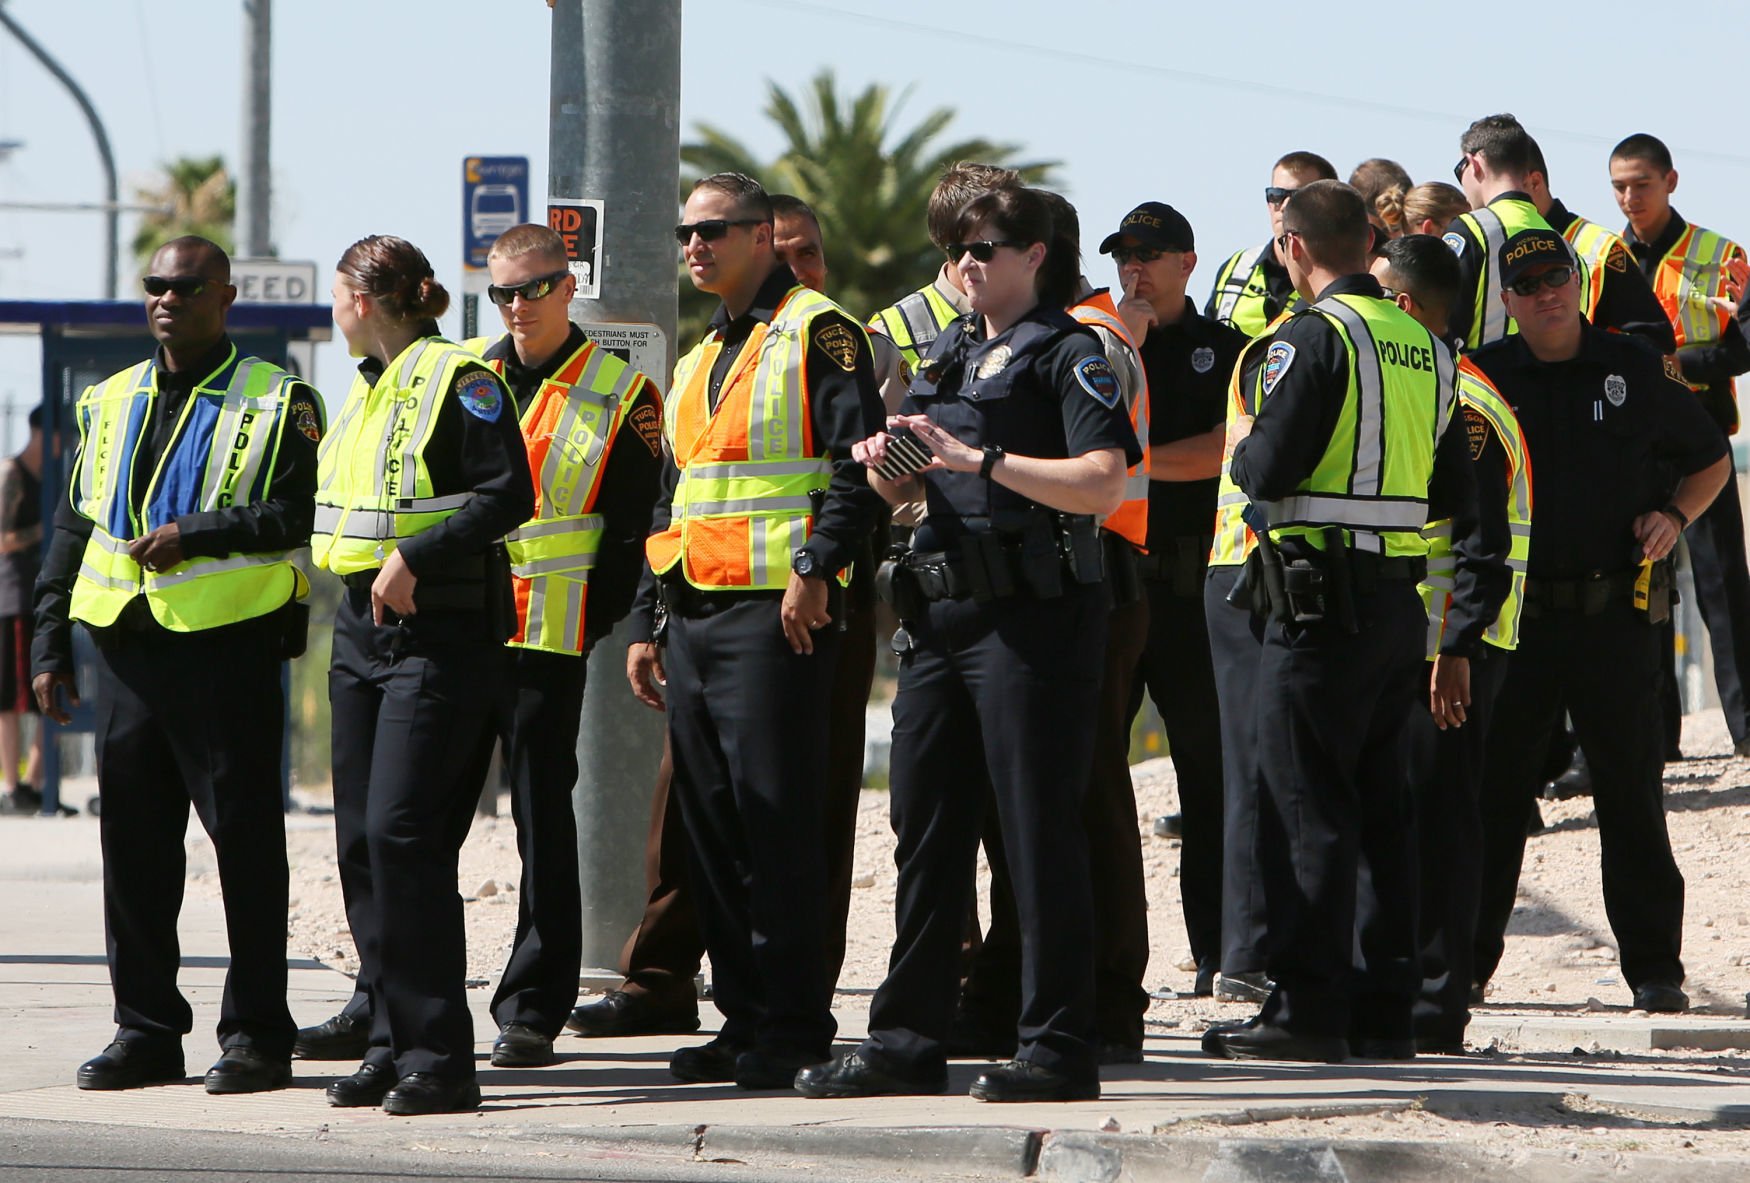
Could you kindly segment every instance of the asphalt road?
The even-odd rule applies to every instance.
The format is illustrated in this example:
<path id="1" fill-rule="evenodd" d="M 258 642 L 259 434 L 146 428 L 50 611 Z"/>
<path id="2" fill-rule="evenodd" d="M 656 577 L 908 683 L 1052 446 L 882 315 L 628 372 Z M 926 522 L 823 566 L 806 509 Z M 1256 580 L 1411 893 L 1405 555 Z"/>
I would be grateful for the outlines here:
<path id="1" fill-rule="evenodd" d="M 551 1140 L 512 1147 L 499 1138 L 490 1145 L 445 1140 L 431 1146 L 419 1146 L 417 1123 L 407 1123 L 403 1146 L 341 1142 L 331 1139 L 195 1133 L 166 1129 L 0 1119 L 0 1179 L 8 1183 L 328 1183 L 357 1180 L 366 1183 L 421 1183 L 474 1180 L 510 1183 L 558 1180 L 590 1183 L 800 1183 L 804 1174 L 751 1169 L 741 1164 L 699 1164 L 646 1157 L 605 1156 L 572 1149 Z M 807 1183 L 832 1183 L 831 1178 L 811 1170 Z M 858 1183 L 869 1183 L 871 1176 L 859 1171 Z"/>

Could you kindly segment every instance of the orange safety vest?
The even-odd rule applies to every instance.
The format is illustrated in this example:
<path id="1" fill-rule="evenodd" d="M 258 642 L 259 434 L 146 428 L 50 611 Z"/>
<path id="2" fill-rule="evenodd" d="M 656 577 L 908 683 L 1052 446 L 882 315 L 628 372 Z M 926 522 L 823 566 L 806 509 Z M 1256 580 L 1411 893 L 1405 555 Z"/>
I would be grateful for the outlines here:
<path id="1" fill-rule="evenodd" d="M 1140 388 L 1135 390 L 1129 407 L 1130 419 L 1142 452 L 1142 459 L 1129 470 L 1123 503 L 1101 525 L 1123 538 L 1141 551 L 1146 552 L 1149 481 L 1149 387 L 1138 344 L 1118 314 L 1109 291 L 1102 290 L 1091 293 L 1067 311 L 1083 325 L 1108 329 L 1130 349 L 1135 359 L 1135 371 L 1141 382 Z"/>
<path id="2" fill-rule="evenodd" d="M 1674 329 L 1677 347 L 1717 342 L 1727 326 L 1728 314 L 1709 303 L 1709 297 L 1727 296 L 1725 263 L 1744 256 L 1744 250 L 1728 238 L 1690 223 L 1658 262 L 1652 278 L 1655 292 Z M 1733 410 L 1732 433 L 1738 429 L 1735 378 L 1726 383 Z M 1702 389 L 1691 382 L 1691 389 Z"/>

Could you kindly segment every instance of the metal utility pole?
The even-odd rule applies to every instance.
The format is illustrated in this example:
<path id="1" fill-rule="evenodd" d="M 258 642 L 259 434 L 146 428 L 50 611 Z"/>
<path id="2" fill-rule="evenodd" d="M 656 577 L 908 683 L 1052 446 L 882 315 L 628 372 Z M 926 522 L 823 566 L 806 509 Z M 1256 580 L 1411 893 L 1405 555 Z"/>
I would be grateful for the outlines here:
<path id="1" fill-rule="evenodd" d="M 5 8 L 4 0 L 0 0 L 0 22 L 70 93 L 82 111 L 91 127 L 105 175 L 106 225 L 107 229 L 104 291 L 106 298 L 115 299 L 118 295 L 119 208 L 117 171 L 106 131 L 92 103 L 77 83 L 42 46 L 24 30 Z"/>
<path id="2" fill-rule="evenodd" d="M 242 0 L 245 18 L 244 45 L 245 78 L 244 83 L 242 167 L 238 192 L 238 215 L 239 241 L 245 256 L 255 258 L 271 257 L 276 253 L 271 238 L 271 183 L 270 160 L 271 126 L 271 0 Z"/>
<path id="3" fill-rule="evenodd" d="M 553 5 L 549 179 L 551 197 L 604 200 L 602 252 L 597 261 L 601 298 L 572 304 L 573 319 L 655 323 L 670 345 L 662 371 L 650 376 L 666 389 L 673 359 L 678 308 L 676 254 L 672 236 L 679 169 L 679 118 L 682 0 L 559 0 Z M 625 683 L 626 628 L 602 639 L 590 660 L 579 742 L 580 784 L 574 795 L 584 907 L 583 966 L 611 971 L 645 903 L 643 856 L 651 795 L 664 737 L 664 719 L 634 699 Z"/>

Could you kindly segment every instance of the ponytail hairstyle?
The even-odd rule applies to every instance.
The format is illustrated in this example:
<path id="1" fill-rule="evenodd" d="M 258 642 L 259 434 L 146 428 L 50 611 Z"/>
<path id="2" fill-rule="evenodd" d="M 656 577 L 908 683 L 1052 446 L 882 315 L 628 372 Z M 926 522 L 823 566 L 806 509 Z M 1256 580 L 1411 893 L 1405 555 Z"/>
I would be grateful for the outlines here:
<path id="1" fill-rule="evenodd" d="M 1410 189 L 1404 198 L 1402 208 L 1407 232 L 1414 232 L 1428 219 L 1443 229 L 1460 215 L 1470 211 L 1470 202 L 1461 189 L 1446 182 L 1432 181 L 1419 184 Z"/>
<path id="2" fill-rule="evenodd" d="M 1055 224 L 1049 203 L 1040 191 L 1019 187 L 990 190 L 973 199 L 961 208 L 956 220 L 956 241 L 965 241 L 983 225 L 989 225 L 994 236 L 1026 245 L 1043 244 L 1046 249 L 1045 257 L 1035 276 L 1035 289 L 1039 302 L 1058 309 L 1066 307 L 1077 293 L 1080 276 L 1080 263 L 1077 246 L 1061 236 Z"/>
<path id="3" fill-rule="evenodd" d="M 1396 162 L 1385 158 L 1371 158 L 1356 166 L 1349 179 L 1349 184 L 1361 194 L 1372 215 L 1394 236 L 1403 234 L 1407 229 L 1403 223 L 1403 201 L 1412 184 L 1412 180 L 1402 166 Z"/>
<path id="4" fill-rule="evenodd" d="M 433 269 L 424 253 L 405 239 L 389 235 L 373 235 L 357 241 L 344 252 L 336 268 L 358 291 L 370 296 L 395 320 L 429 320 L 442 315 L 449 308 L 449 293 L 437 280 Z"/>

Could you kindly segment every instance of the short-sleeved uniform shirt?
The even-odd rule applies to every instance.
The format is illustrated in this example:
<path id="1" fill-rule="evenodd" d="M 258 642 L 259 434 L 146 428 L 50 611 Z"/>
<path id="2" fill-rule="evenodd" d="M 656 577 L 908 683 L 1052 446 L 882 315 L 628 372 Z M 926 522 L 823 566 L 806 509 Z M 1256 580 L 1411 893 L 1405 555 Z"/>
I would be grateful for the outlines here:
<path id="1" fill-rule="evenodd" d="M 1150 393 L 1149 445 L 1158 446 L 1201 435 L 1224 424 L 1229 383 L 1239 356 L 1249 339 L 1241 331 L 1197 313 L 1194 303 L 1187 298 L 1183 315 L 1176 323 L 1152 327 L 1142 343 L 1141 355 Z M 1214 521 L 1219 477 L 1196 481 L 1150 480 L 1147 543 L 1152 554 L 1164 551 L 1174 537 L 1208 537 Z"/>

